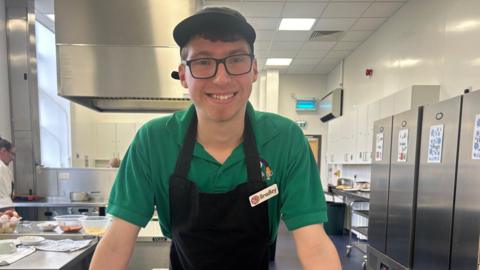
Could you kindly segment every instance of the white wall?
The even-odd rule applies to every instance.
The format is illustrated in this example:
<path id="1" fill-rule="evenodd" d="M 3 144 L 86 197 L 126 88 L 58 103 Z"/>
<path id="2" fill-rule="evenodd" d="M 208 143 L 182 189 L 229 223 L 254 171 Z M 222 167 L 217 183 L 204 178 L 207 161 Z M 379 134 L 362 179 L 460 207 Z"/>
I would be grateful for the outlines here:
<path id="1" fill-rule="evenodd" d="M 9 101 L 10 103 L 9 90 L 8 78 L 7 55 L 6 40 L 5 17 L 5 0 L 0 0 L 0 136 L 9 140 L 11 140 L 11 133 L 10 108 Z"/>
<path id="2" fill-rule="evenodd" d="M 344 68 L 345 110 L 350 111 L 354 105 L 369 103 L 400 90 L 416 85 L 441 85 L 440 100 L 462 94 L 464 89 L 472 86 L 474 90 L 480 88 L 480 0 L 410 0 L 390 19 L 366 41 L 349 56 L 345 59 Z M 370 79 L 364 75 L 366 68 L 373 68 L 373 75 Z M 329 74 L 329 81 L 334 81 L 339 72 L 335 70 Z"/>
<path id="3" fill-rule="evenodd" d="M 72 148 L 72 167 L 85 167 L 85 156 L 89 161 L 89 166 L 94 166 L 93 160 L 95 156 L 96 148 L 96 128 L 98 123 L 134 123 L 139 124 L 147 122 L 151 119 L 165 115 L 165 114 L 130 113 L 100 113 L 80 105 L 71 102 L 70 112 L 71 116 Z"/>
<path id="4" fill-rule="evenodd" d="M 326 171 L 327 167 L 325 158 L 326 152 L 326 145 L 328 130 L 328 125 L 320 121 L 320 112 L 297 112 L 295 109 L 295 99 L 291 96 L 294 95 L 297 97 L 313 97 L 320 98 L 324 96 L 328 91 L 326 87 L 326 76 L 320 75 L 284 75 L 280 74 L 278 108 L 278 113 L 295 121 L 299 120 L 303 120 L 307 122 L 307 126 L 303 130 L 306 135 L 322 135 L 322 141 L 321 166 L 320 171 L 323 187 L 326 188 L 327 173 Z"/>

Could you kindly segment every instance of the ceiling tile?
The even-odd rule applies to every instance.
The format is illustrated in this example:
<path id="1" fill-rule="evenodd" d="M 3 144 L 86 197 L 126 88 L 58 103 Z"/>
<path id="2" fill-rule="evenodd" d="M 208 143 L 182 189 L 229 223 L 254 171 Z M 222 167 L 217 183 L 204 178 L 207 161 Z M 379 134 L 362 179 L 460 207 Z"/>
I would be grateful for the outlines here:
<path id="1" fill-rule="evenodd" d="M 388 17 L 395 13 L 404 3 L 405 2 L 395 2 L 385 3 L 381 2 L 383 3 L 373 3 L 365 12 L 362 16 L 363 17 Z"/>
<path id="2" fill-rule="evenodd" d="M 337 17 L 352 18 L 356 18 L 360 17 L 365 10 L 370 6 L 370 3 L 360 2 L 362 3 L 329 3 L 327 7 L 322 16 L 323 17 L 328 18 Z"/>
<path id="3" fill-rule="evenodd" d="M 281 17 L 282 7 L 283 9 L 283 3 L 275 2 L 243 2 L 241 9 L 242 14 L 247 17 Z"/>
<path id="4" fill-rule="evenodd" d="M 261 41 L 263 40 L 264 42 L 265 40 L 269 41 L 273 38 L 275 31 L 271 31 L 259 30 L 261 31 L 256 31 L 256 40 Z"/>
<path id="5" fill-rule="evenodd" d="M 302 48 L 303 44 L 303 42 L 284 42 L 276 41 L 278 42 L 273 42 L 271 45 L 271 50 L 298 50 Z"/>
<path id="6" fill-rule="evenodd" d="M 292 65 L 296 66 L 307 65 L 316 65 L 321 61 L 317 58 L 318 59 L 312 58 L 299 58 L 298 56 L 292 61 Z"/>
<path id="7" fill-rule="evenodd" d="M 336 43 L 337 42 L 326 42 L 322 41 L 318 42 L 316 41 L 312 41 L 310 42 L 306 42 L 304 45 L 303 50 L 328 50 L 334 47 Z"/>
<path id="8" fill-rule="evenodd" d="M 255 30 L 277 30 L 280 24 L 280 18 L 247 18 L 247 21 L 253 26 Z"/>
<path id="9" fill-rule="evenodd" d="M 313 71 L 316 66 L 317 65 L 299 65 L 297 66 L 290 66 L 288 69 L 288 73 L 306 73 L 313 72 Z"/>
<path id="10" fill-rule="evenodd" d="M 215 6 L 218 7 L 228 7 L 236 10 L 241 11 L 242 7 L 242 3 L 238 1 L 204 1 L 204 3 L 203 7 Z"/>
<path id="11" fill-rule="evenodd" d="M 271 50 L 268 55 L 268 58 L 291 58 L 295 57 L 298 52 L 298 50 Z"/>
<path id="12" fill-rule="evenodd" d="M 311 34 L 311 31 L 277 31 L 274 38 L 275 41 L 307 41 Z"/>
<path id="13" fill-rule="evenodd" d="M 332 50 L 326 55 L 325 59 L 334 59 L 332 58 L 339 59 L 344 59 L 353 51 L 351 50 Z"/>
<path id="14" fill-rule="evenodd" d="M 369 37 L 373 32 L 374 31 L 347 31 L 341 41 L 362 41 Z"/>
<path id="15" fill-rule="evenodd" d="M 333 49 L 336 50 L 352 50 L 356 48 L 360 43 L 361 42 L 338 42 Z"/>
<path id="16" fill-rule="evenodd" d="M 328 52 L 328 50 L 301 50 L 297 55 L 296 57 L 305 58 L 310 58 L 319 60 L 320 59 L 324 58 L 324 57 Z"/>
<path id="17" fill-rule="evenodd" d="M 379 26 L 383 24 L 386 19 L 387 18 L 361 18 L 352 26 L 351 30 L 376 30 Z"/>
<path id="18" fill-rule="evenodd" d="M 269 50 L 270 48 L 271 42 L 269 41 L 257 41 L 254 43 L 254 47 L 255 51 Z"/>
<path id="19" fill-rule="evenodd" d="M 318 3 L 306 2 L 298 2 L 292 3 L 286 2 L 282 13 L 282 17 L 287 18 L 315 18 L 320 17 L 327 4 L 322 2 Z"/>
<path id="20" fill-rule="evenodd" d="M 349 29 L 357 19 L 353 18 L 323 18 L 319 19 L 314 27 L 314 30 L 318 30 L 333 31 L 337 30 L 341 31 L 345 31 Z"/>

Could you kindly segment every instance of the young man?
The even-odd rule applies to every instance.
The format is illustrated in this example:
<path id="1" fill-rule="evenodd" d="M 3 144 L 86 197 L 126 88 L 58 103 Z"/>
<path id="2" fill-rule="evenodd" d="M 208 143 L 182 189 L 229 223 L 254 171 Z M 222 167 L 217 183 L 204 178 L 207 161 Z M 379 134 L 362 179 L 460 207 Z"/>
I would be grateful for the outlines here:
<path id="1" fill-rule="evenodd" d="M 162 232 L 173 241 L 170 256 L 171 269 L 268 269 L 268 245 L 276 238 L 280 216 L 293 233 L 299 258 L 304 269 L 324 269 L 333 270 L 341 268 L 336 250 L 323 230 L 322 223 L 326 221 L 326 207 L 317 166 L 302 131 L 291 121 L 274 114 L 255 112 L 248 102 L 253 83 L 257 78 L 257 64 L 253 54 L 255 32 L 240 13 L 227 8 L 207 8 L 179 23 L 174 30 L 174 37 L 181 50 L 182 63 L 178 69 L 178 77 L 183 87 L 188 88 L 194 105 L 187 110 L 149 122 L 139 131 L 122 163 L 110 196 L 108 212 L 115 217 L 111 227 L 99 244 L 92 261 L 91 269 L 126 269 L 139 229 L 149 221 L 156 205 Z"/>
<path id="2" fill-rule="evenodd" d="M 9 167 L 8 167 L 10 163 L 14 160 L 15 156 L 15 148 L 8 140 L 0 138 L 0 207 L 5 206 L 11 206 L 12 202 L 11 196 L 12 196 L 13 175 Z"/>

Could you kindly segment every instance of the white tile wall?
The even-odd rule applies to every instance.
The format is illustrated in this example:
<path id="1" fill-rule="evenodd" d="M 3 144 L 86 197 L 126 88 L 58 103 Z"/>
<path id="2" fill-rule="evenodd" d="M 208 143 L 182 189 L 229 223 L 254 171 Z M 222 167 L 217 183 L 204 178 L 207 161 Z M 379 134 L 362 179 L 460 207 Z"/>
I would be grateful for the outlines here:
<path id="1" fill-rule="evenodd" d="M 369 103 L 400 90 L 416 85 L 425 84 L 441 84 L 441 100 L 461 94 L 465 88 L 472 87 L 476 90 L 480 88 L 480 9 L 480 0 L 460 0 L 456 1 L 442 0 L 413 0 L 408 2 L 373 34 L 345 60 L 345 69 L 344 80 L 346 111 L 351 110 L 355 105 Z M 368 30 L 369 26 L 383 23 L 383 19 L 369 18 L 360 20 L 353 26 L 354 30 Z M 339 65 L 329 75 L 327 80 L 329 88 L 338 83 Z M 365 68 L 372 68 L 374 72 L 371 78 L 365 76 Z M 382 9 L 387 10 L 386 6 Z"/>

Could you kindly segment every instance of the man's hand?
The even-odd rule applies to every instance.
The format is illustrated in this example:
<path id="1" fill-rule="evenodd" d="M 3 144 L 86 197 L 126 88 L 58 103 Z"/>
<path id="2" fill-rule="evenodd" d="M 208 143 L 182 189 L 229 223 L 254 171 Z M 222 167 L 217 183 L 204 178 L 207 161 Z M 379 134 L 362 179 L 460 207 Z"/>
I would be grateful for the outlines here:
<path id="1" fill-rule="evenodd" d="M 335 247 L 325 232 L 322 224 L 316 224 L 299 228 L 292 232 L 296 245 L 297 253 L 302 265 L 303 269 L 308 270 L 340 270 L 341 266 L 337 251 Z"/>
<path id="2" fill-rule="evenodd" d="M 101 269 L 127 269 L 129 260 L 134 248 L 140 228 L 139 227 L 121 219 L 114 218 L 110 227 L 100 241 L 96 249 L 90 265 L 90 270 Z"/>

